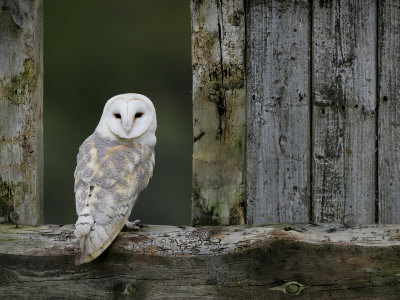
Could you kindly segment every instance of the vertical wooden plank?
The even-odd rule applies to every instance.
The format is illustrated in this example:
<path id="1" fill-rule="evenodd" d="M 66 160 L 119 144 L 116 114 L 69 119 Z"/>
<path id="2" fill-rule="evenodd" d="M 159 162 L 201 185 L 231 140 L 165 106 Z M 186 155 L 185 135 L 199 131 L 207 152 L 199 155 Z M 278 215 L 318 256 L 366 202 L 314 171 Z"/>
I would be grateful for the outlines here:
<path id="1" fill-rule="evenodd" d="M 308 222 L 310 186 L 309 163 L 310 156 L 309 75 L 309 43 L 310 35 L 309 6 L 308 1 L 273 1 L 249 0 L 247 6 L 247 42 L 247 134 L 247 223 L 252 224 L 271 222 Z"/>
<path id="2" fill-rule="evenodd" d="M 378 26 L 379 30 L 378 40 L 379 76 L 379 99 L 378 130 L 378 157 L 379 163 L 378 167 L 379 215 L 379 223 L 400 223 L 400 2 L 395 0 L 388 0 L 379 2 Z"/>
<path id="3" fill-rule="evenodd" d="M 212 0 L 208 1 L 192 0 L 191 4 L 192 22 L 193 99 L 193 125 L 194 135 L 193 158 L 192 221 L 194 225 L 231 224 L 245 224 L 244 168 L 245 126 L 245 117 L 246 99 L 244 81 L 245 72 L 244 61 L 244 42 L 245 38 L 244 7 L 243 1 L 229 0 Z"/>
<path id="4" fill-rule="evenodd" d="M 12 1 L 0 0 L 0 222 L 9 221 L 10 212 L 14 211 L 14 221 L 19 217 L 19 223 L 35 225 L 42 221 L 43 161 L 42 120 L 43 75 L 42 56 L 42 0 L 18 0 Z"/>
<path id="5" fill-rule="evenodd" d="M 314 1 L 313 10 L 313 44 L 312 78 L 314 95 L 313 104 L 313 159 L 312 163 L 313 183 L 313 221 L 318 222 L 375 223 L 375 213 L 376 183 L 375 178 L 376 110 L 376 4 L 374 0 L 361 1 L 337 0 L 335 1 Z"/>

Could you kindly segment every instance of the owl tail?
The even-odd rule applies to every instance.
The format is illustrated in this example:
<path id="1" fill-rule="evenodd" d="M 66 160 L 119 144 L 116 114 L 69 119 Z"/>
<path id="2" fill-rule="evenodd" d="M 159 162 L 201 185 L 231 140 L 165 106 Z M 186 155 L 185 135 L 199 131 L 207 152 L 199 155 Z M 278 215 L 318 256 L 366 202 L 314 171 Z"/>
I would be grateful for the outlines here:
<path id="1" fill-rule="evenodd" d="M 82 235 L 80 241 L 80 252 L 77 256 L 75 260 L 75 265 L 79 265 L 91 262 L 99 256 L 103 252 L 104 252 L 117 236 L 123 227 L 125 223 L 129 216 L 129 213 L 128 216 L 124 218 L 123 222 L 114 224 L 101 225 L 97 223 L 93 223 L 92 227 L 89 231 L 87 235 Z"/>

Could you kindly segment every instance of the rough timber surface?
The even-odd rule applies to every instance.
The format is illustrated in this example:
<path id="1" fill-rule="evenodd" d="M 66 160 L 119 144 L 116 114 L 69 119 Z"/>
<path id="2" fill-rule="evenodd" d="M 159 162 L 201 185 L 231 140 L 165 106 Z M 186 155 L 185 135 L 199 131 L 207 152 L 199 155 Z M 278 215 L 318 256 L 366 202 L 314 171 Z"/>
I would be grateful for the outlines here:
<path id="1" fill-rule="evenodd" d="M 32 299 L 97 299 L 101 298 L 126 299 L 285 299 L 291 298 L 300 299 L 397 299 L 400 292 L 400 225 L 367 225 L 350 228 L 346 225 L 280 224 L 282 225 L 207 227 L 144 226 L 139 232 L 122 232 L 108 250 L 92 263 L 76 267 L 74 261 L 78 244 L 73 232 L 74 226 L 51 225 L 35 227 L 0 226 L 0 299 L 18 299 L 28 297 Z"/>
<path id="2" fill-rule="evenodd" d="M 247 30 L 247 135 L 247 224 L 298 222 L 305 222 L 309 221 L 310 189 L 310 170 L 309 165 L 310 151 L 309 76 L 309 44 L 310 34 L 308 1 L 268 1 L 253 0 L 248 1 L 246 18 Z"/>
<path id="3" fill-rule="evenodd" d="M 18 214 L 20 224 L 36 225 L 42 221 L 43 175 L 42 108 L 43 86 L 42 43 L 42 0 L 0 0 L 0 223 L 9 221 L 9 216 L 12 211 Z"/>
<path id="4" fill-rule="evenodd" d="M 378 164 L 379 218 L 379 223 L 400 223 L 400 153 L 399 149 L 400 141 L 400 121 L 399 117 L 400 105 L 400 2 L 396 0 L 391 1 L 383 1 L 379 2 L 378 24 L 379 32 L 378 49 L 379 69 L 378 73 L 379 85 L 379 103 L 378 126 L 378 153 L 379 164 Z"/>
<path id="5" fill-rule="evenodd" d="M 228 0 L 213 0 L 207 1 L 191 0 L 192 22 L 193 103 L 193 121 L 194 141 L 193 148 L 192 221 L 194 225 L 245 224 L 245 189 L 244 185 L 245 177 L 244 166 L 246 117 L 244 112 L 246 108 L 244 53 L 245 28 L 244 19 L 244 1 Z"/>
<path id="6" fill-rule="evenodd" d="M 313 1 L 312 66 L 313 109 L 312 140 L 312 188 L 313 214 L 312 218 L 314 222 L 338 223 L 342 222 L 359 223 L 375 223 L 376 167 L 375 152 L 376 140 L 376 1 L 372 0 L 364 1 L 338 0 L 336 1 Z"/>

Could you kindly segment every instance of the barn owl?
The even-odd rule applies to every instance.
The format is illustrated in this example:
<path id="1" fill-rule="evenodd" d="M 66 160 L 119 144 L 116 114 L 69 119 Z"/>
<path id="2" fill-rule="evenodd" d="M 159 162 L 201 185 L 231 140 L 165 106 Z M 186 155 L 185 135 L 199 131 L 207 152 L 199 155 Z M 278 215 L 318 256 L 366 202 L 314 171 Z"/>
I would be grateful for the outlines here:
<path id="1" fill-rule="evenodd" d="M 154 149 L 156 142 L 155 130 L 157 125 L 155 109 L 152 102 L 145 96 L 133 93 L 118 95 L 108 100 L 105 106 L 99 123 L 93 134 L 88 137 L 80 147 L 77 159 L 77 164 L 74 175 L 75 179 L 75 188 L 76 208 L 78 216 L 75 233 L 80 240 L 80 252 L 77 256 L 75 261 L 77 265 L 90 262 L 100 255 L 112 242 L 124 226 L 133 229 L 138 222 L 129 222 L 128 218 L 140 192 L 146 187 L 152 174 L 155 162 Z"/>

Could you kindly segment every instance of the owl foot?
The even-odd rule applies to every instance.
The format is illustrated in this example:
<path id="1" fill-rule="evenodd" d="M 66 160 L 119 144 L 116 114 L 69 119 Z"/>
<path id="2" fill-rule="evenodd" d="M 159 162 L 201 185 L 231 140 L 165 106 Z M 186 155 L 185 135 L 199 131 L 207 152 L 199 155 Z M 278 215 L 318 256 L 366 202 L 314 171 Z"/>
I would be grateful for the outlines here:
<path id="1" fill-rule="evenodd" d="M 140 220 L 136 220 L 132 222 L 130 222 L 127 220 L 125 224 L 124 229 L 127 230 L 138 231 L 142 225 L 141 224 Z"/>

